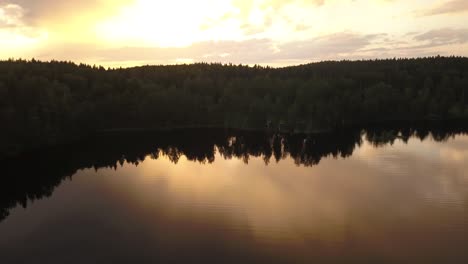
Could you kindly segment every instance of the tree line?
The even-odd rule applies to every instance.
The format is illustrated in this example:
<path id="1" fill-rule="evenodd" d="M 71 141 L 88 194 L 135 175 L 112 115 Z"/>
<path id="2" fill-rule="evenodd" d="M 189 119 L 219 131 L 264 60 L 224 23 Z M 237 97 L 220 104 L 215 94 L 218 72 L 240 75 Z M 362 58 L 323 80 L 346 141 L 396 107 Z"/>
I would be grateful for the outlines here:
<path id="1" fill-rule="evenodd" d="M 36 147 L 77 139 L 97 131 L 133 129 L 161 129 L 207 127 L 231 128 L 257 130 L 265 129 L 296 132 L 312 132 L 336 129 L 358 124 L 382 123 L 401 121 L 463 119 L 468 117 L 468 57 L 429 57 L 428 58 L 355 61 L 331 61 L 280 68 L 212 63 L 200 63 L 187 65 L 149 66 L 106 69 L 101 67 L 57 61 L 17 60 L 0 61 L 0 121 L 2 125 L 0 137 L 0 154 L 16 153 Z"/>

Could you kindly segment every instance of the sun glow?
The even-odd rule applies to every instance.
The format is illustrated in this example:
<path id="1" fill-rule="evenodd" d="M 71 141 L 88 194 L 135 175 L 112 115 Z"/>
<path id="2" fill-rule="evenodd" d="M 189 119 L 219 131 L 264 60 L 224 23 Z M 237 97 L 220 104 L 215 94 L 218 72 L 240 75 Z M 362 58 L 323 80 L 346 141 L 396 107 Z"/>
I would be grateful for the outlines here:
<path id="1" fill-rule="evenodd" d="M 174 0 L 170 1 L 160 0 L 139 0 L 135 4 L 124 7 L 118 15 L 110 19 L 96 25 L 97 34 L 109 42 L 120 41 L 124 41 L 130 44 L 156 45 L 162 47 L 176 47 L 187 46 L 196 42 L 211 40 L 230 39 L 234 38 L 240 33 L 235 30 L 237 22 L 229 19 L 223 19 L 227 14 L 236 12 L 236 9 L 231 6 L 229 1 L 222 1 L 206 0 L 192 1 Z"/>
<path id="2" fill-rule="evenodd" d="M 464 22 L 468 9 L 468 2 L 461 0 L 424 0 L 402 1 L 378 0 L 157 0 L 69 0 L 65 1 L 49 0 L 36 1 L 28 0 L 0 0 L 0 59 L 15 58 L 33 58 L 43 60 L 67 60 L 114 67 L 124 67 L 154 64 L 188 63 L 202 61 L 282 66 L 326 60 L 407 57 L 419 57 L 439 55 L 453 55 L 468 56 L 468 28 Z"/>

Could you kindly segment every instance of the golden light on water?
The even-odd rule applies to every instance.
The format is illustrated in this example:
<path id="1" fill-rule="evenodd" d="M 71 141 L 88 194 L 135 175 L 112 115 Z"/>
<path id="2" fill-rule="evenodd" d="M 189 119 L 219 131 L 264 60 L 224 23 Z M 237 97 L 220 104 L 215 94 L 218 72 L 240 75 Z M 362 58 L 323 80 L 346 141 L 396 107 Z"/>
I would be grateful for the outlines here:
<path id="1" fill-rule="evenodd" d="M 212 164 L 189 161 L 184 155 L 159 155 L 158 159 L 147 158 L 136 163 L 124 162 L 120 165 L 100 169 L 84 168 L 76 172 L 70 180 L 64 180 L 55 190 L 51 197 L 29 203 L 27 209 L 19 206 L 11 210 L 11 214 L 0 226 L 2 246 L 24 245 L 25 238 L 34 238 L 34 250 L 43 243 L 47 234 L 58 234 L 74 242 L 86 237 L 94 249 L 95 245 L 116 247 L 110 240 L 126 239 L 118 251 L 163 253 L 176 258 L 192 249 L 210 256 L 220 250 L 223 257 L 227 253 L 278 258 L 284 256 L 292 260 L 284 263 L 311 262 L 318 257 L 338 257 L 340 263 L 351 258 L 360 260 L 374 254 L 390 260 L 427 259 L 428 253 L 465 256 L 467 188 L 468 184 L 466 146 L 468 142 L 466 134 L 444 142 L 411 138 L 406 145 L 398 138 L 393 144 L 376 148 L 366 142 L 355 149 L 352 155 L 346 158 L 322 157 L 320 163 L 310 167 L 298 166 L 289 156 L 277 163 L 273 160 L 266 166 L 263 158 L 250 156 L 248 165 L 238 158 L 224 159 L 218 151 Z"/>
<path id="2" fill-rule="evenodd" d="M 406 144 L 397 139 L 393 145 L 376 148 L 366 142 L 355 150 L 354 154 L 348 158 L 324 157 L 318 165 L 306 168 L 297 165 L 289 157 L 276 163 L 273 159 L 267 166 L 262 157 L 250 157 L 248 164 L 237 158 L 225 159 L 219 153 L 215 154 L 215 160 L 212 164 L 189 161 L 183 154 L 175 165 L 168 157 L 161 154 L 158 159 L 147 158 L 137 166 L 130 164 L 125 164 L 116 171 L 109 169 L 99 170 L 96 174 L 131 180 L 132 185 L 116 185 L 120 195 L 125 195 L 124 199 L 141 204 L 144 210 L 154 210 L 155 206 L 178 219 L 196 219 L 207 225 L 225 224 L 234 229 L 247 229 L 258 241 L 289 241 L 297 246 L 310 235 L 322 241 L 334 242 L 344 240 L 352 230 L 347 230 L 346 223 L 352 223 L 366 239 L 373 239 L 375 229 L 385 228 L 391 233 L 391 226 L 377 216 L 370 213 L 367 206 L 374 197 L 379 197 L 380 208 L 388 214 L 399 215 L 406 206 L 416 206 L 428 199 L 443 202 L 450 197 L 455 201 L 462 200 L 460 187 L 453 184 L 457 181 L 465 183 L 468 179 L 462 171 L 454 171 L 452 175 L 456 181 L 450 182 L 437 175 L 445 173 L 442 167 L 428 167 L 423 164 L 439 162 L 452 165 L 452 156 L 446 153 L 454 151 L 455 146 L 466 141 L 466 137 L 459 137 L 449 144 L 431 141 L 422 142 L 417 139 L 412 139 Z M 423 207 L 422 211 L 408 213 L 415 217 L 434 214 Z M 382 226 L 367 226 L 366 218 Z M 454 160 L 460 164 L 460 157 L 456 156 Z M 437 170 L 436 174 L 431 174 L 431 170 Z M 390 194 L 401 193 L 400 197 Z M 440 154 L 448 159 L 440 159 Z"/>

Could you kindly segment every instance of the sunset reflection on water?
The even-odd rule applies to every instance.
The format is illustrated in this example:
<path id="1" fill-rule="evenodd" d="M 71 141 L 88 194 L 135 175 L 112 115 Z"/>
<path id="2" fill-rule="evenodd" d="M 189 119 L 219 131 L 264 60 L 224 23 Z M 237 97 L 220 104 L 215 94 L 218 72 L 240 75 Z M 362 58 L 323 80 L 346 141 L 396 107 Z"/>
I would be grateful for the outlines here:
<path id="1" fill-rule="evenodd" d="M 26 209 L 20 207 L 13 209 L 10 216 L 0 224 L 0 249 L 13 259 L 18 250 L 49 252 L 56 243 L 73 244 L 77 239 L 105 249 L 114 248 L 120 249 L 116 255 L 134 256 L 142 252 L 146 254 L 142 261 L 158 259 L 179 261 L 191 258 L 203 260 L 231 260 L 287 262 L 293 261 L 309 263 L 317 259 L 325 262 L 374 260 L 382 262 L 434 261 L 468 259 L 464 249 L 468 244 L 468 136 L 457 136 L 445 142 L 412 138 L 406 144 L 398 139 L 392 144 L 376 147 L 364 140 L 349 158 L 324 157 L 319 164 L 311 167 L 297 165 L 291 157 L 277 162 L 273 160 L 266 164 L 263 157 L 250 157 L 247 163 L 239 158 L 225 159 L 217 149 L 213 162 L 194 162 L 181 155 L 176 164 L 160 152 L 157 160 L 149 157 L 137 165 L 125 162 L 116 168 L 84 169 L 77 172 L 71 181 L 64 182 L 49 199 L 37 201 Z M 25 241 L 38 243 L 38 248 L 18 246 Z M 55 234 L 54 238 L 44 244 L 40 242 L 46 234 Z M 105 241 L 114 241 L 111 247 Z M 64 224 L 74 228 L 64 229 Z"/>

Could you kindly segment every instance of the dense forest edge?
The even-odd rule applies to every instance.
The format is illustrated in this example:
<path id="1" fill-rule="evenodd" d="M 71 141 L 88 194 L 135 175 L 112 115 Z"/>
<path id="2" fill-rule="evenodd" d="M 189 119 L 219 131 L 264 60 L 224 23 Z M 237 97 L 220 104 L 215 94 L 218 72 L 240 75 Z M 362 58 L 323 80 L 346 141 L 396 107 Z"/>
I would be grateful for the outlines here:
<path id="1" fill-rule="evenodd" d="M 206 127 L 229 128 L 252 130 L 267 130 L 296 133 L 338 130 L 349 126 L 400 121 L 449 120 L 468 120 L 468 57 L 439 57 L 354 61 L 331 61 L 280 68 L 212 63 L 200 63 L 188 65 L 148 66 L 112 69 L 60 61 L 14 60 L 0 61 L 0 121 L 3 125 L 0 131 L 0 157 L 17 154 L 30 149 L 76 140 L 100 131 L 151 130 Z"/>

